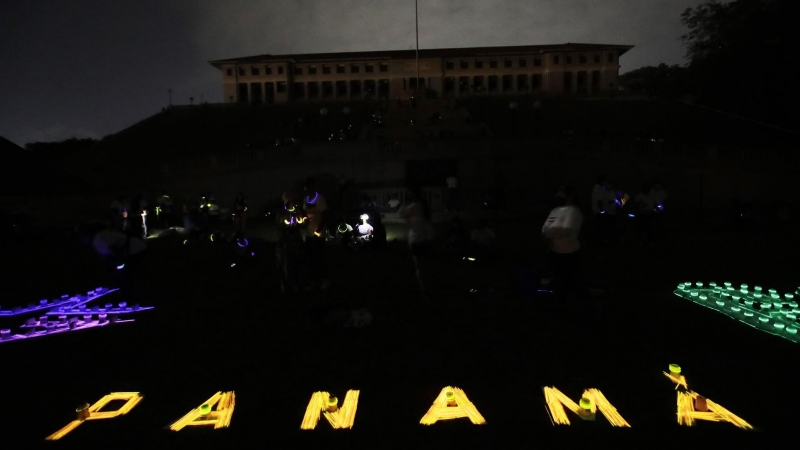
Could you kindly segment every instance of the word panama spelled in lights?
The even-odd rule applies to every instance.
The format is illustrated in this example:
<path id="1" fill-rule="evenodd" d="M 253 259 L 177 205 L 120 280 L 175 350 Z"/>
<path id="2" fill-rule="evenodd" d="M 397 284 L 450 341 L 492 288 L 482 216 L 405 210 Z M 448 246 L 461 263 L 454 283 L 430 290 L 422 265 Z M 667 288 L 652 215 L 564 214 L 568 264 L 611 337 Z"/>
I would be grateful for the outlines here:
<path id="1" fill-rule="evenodd" d="M 686 379 L 681 373 L 681 368 L 676 364 L 669 364 L 669 373 L 663 372 L 676 386 L 677 398 L 677 419 L 680 426 L 694 426 L 699 421 L 726 422 L 745 430 L 754 430 L 753 426 L 727 409 L 689 389 Z M 564 406 L 583 420 L 594 421 L 598 410 L 615 427 L 632 428 L 598 389 L 586 389 L 577 404 L 556 388 L 549 386 L 543 388 L 545 404 L 553 425 L 571 425 Z M 307 405 L 301 424 L 301 430 L 315 430 L 320 418 L 324 416 L 333 429 L 353 429 L 360 394 L 359 390 L 348 390 L 341 407 L 337 398 L 324 391 L 314 392 Z M 486 421 L 477 408 L 468 398 L 465 392 L 457 387 L 448 386 L 443 388 L 419 423 L 428 426 L 433 425 L 440 421 L 467 418 L 473 425 L 486 425 Z M 92 406 L 84 405 L 76 410 L 78 418 L 45 439 L 49 440 L 59 440 L 87 420 L 110 419 L 124 415 L 131 411 L 143 398 L 138 392 L 117 392 L 105 396 Z M 173 431 L 179 431 L 188 426 L 211 426 L 215 429 L 229 428 L 235 405 L 234 391 L 223 392 L 219 391 L 198 407 L 192 410 L 168 428 Z M 114 400 L 122 400 L 126 403 L 115 411 L 99 411 Z"/>
<path id="2" fill-rule="evenodd" d="M 743 323 L 770 334 L 781 337 L 796 343 L 800 343 L 800 337 L 797 332 L 800 327 L 800 310 L 794 296 L 799 292 L 784 294 L 782 298 L 773 288 L 764 293 L 763 287 L 757 286 L 751 289 L 747 284 L 742 284 L 736 289 L 729 281 L 720 286 L 713 282 L 706 284 L 702 282 L 688 282 L 679 284 L 674 292 L 677 296 L 722 313 Z"/>

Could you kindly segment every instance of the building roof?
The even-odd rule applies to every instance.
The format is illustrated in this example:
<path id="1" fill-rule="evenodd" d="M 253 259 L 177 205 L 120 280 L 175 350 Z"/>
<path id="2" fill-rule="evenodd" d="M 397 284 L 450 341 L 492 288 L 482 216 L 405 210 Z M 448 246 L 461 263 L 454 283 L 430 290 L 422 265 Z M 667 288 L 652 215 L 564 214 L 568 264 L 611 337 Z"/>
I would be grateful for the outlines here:
<path id="1" fill-rule="evenodd" d="M 497 57 L 527 54 L 537 54 L 572 51 L 586 51 L 617 50 L 620 56 L 635 46 L 631 45 L 598 44 L 576 43 L 567 43 L 565 44 L 492 47 L 450 48 L 432 49 L 420 49 L 419 54 L 420 59 L 427 58 L 460 58 L 483 57 Z M 416 55 L 415 50 L 389 50 L 387 51 L 374 51 L 352 52 L 296 54 L 272 55 L 268 54 L 209 61 L 214 66 L 219 68 L 224 64 L 250 64 L 270 62 L 314 62 L 368 60 L 415 59 Z"/>

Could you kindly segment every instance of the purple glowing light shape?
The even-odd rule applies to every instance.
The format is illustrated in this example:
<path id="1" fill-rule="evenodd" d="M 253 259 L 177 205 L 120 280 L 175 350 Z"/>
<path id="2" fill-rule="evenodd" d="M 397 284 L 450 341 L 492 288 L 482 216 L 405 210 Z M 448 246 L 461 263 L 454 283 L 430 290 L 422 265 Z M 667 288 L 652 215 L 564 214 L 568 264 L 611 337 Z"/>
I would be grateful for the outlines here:
<path id="1" fill-rule="evenodd" d="M 237 240 L 237 245 L 242 248 L 249 246 L 249 242 L 246 238 L 243 240 L 243 244 L 241 240 Z"/>
<path id="2" fill-rule="evenodd" d="M 72 315 L 77 316 L 83 315 L 90 311 L 93 314 L 111 314 L 115 315 L 122 314 L 129 314 L 139 312 L 148 311 L 155 308 L 152 306 L 147 306 L 143 307 L 136 305 L 129 307 L 126 305 L 122 304 L 118 307 L 110 307 L 107 305 L 103 308 L 99 308 L 88 311 L 84 309 L 76 308 L 66 309 L 68 308 L 58 308 L 45 313 L 48 316 Z"/>
<path id="3" fill-rule="evenodd" d="M 319 192 L 315 192 L 313 199 L 311 199 L 311 196 L 307 196 L 306 199 L 306 203 L 310 205 L 311 205 L 315 204 L 318 199 L 319 194 L 317 193 Z"/>
<path id="4" fill-rule="evenodd" d="M 122 270 L 125 266 L 124 262 L 123 264 L 116 266 L 117 271 L 118 270 Z"/>
<path id="5" fill-rule="evenodd" d="M 0 310 L 0 317 L 9 316 L 13 316 L 25 314 L 46 309 L 53 310 L 60 307 L 77 307 L 97 299 L 109 293 L 115 292 L 117 289 L 106 290 L 105 288 L 99 287 L 93 291 L 89 291 L 89 295 L 82 299 L 78 296 L 63 295 L 60 299 L 45 303 L 42 299 L 39 305 L 23 308 L 11 310 Z"/>
<path id="6" fill-rule="evenodd" d="M 253 252 L 251 252 L 251 256 L 255 256 L 255 253 Z"/>
<path id="7" fill-rule="evenodd" d="M 66 332 L 83 330 L 102 327 L 114 323 L 123 323 L 134 322 L 133 318 L 128 320 L 117 320 L 114 322 L 107 320 L 98 320 L 86 321 L 74 320 L 71 322 L 49 322 L 45 325 L 38 324 L 33 326 L 28 326 L 24 325 L 21 327 L 27 329 L 26 334 L 11 334 L 10 330 L 4 330 L 0 335 L 0 343 L 22 340 L 62 333 Z M 46 328 L 43 330 L 35 330 L 38 328 Z"/>

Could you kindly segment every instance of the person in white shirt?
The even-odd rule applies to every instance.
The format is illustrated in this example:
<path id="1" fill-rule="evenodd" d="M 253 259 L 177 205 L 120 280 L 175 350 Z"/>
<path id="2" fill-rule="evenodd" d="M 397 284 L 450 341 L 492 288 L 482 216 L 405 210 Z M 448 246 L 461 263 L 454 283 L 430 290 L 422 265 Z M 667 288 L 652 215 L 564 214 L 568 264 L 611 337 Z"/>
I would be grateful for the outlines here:
<path id="1" fill-rule="evenodd" d="M 372 235 L 374 230 L 372 226 L 368 223 L 369 217 L 367 214 L 362 214 L 360 217 L 362 223 L 358 225 L 358 231 L 359 235 L 363 237 Z"/>
<path id="2" fill-rule="evenodd" d="M 388 206 L 392 211 L 396 211 L 399 209 L 400 203 L 400 202 L 396 195 L 393 194 L 391 198 L 388 202 Z"/>
<path id="3" fill-rule="evenodd" d="M 606 215 L 607 204 L 608 196 L 606 187 L 607 183 L 606 177 L 603 175 L 599 175 L 593 188 L 591 198 L 591 205 L 595 220 L 595 230 L 598 238 L 603 241 L 607 242 L 609 239 L 609 221 Z"/>
<path id="4" fill-rule="evenodd" d="M 495 243 L 496 237 L 494 232 L 488 226 L 487 222 L 481 219 L 478 223 L 476 228 L 472 230 L 470 237 L 471 244 L 476 254 L 479 258 L 489 257 L 493 255 L 495 247 Z"/>
<path id="5" fill-rule="evenodd" d="M 636 215 L 640 245 L 651 244 L 653 227 L 657 205 L 650 185 L 646 183 L 642 185 L 642 191 L 635 197 L 634 202 L 637 207 L 637 211 Z"/>
<path id="6" fill-rule="evenodd" d="M 422 203 L 421 196 L 411 192 L 407 197 L 409 203 L 399 211 L 400 216 L 406 220 L 409 226 L 409 231 L 408 240 L 415 268 L 416 278 L 424 298 L 427 297 L 427 293 L 420 270 L 421 260 L 431 255 L 433 248 L 434 229 L 432 225 L 429 221 L 426 206 Z"/>
<path id="7" fill-rule="evenodd" d="M 446 179 L 447 191 L 447 211 L 458 211 L 460 207 L 459 202 L 459 193 L 458 180 L 455 175 L 451 175 Z"/>
<path id="8" fill-rule="evenodd" d="M 549 251 L 549 261 L 557 294 L 562 297 L 577 289 L 578 277 L 578 259 L 581 246 L 579 238 L 583 220 L 583 216 L 575 201 L 575 189 L 567 185 L 563 190 L 564 205 L 556 208 L 551 211 L 542 228 L 542 234 L 548 243 Z"/>

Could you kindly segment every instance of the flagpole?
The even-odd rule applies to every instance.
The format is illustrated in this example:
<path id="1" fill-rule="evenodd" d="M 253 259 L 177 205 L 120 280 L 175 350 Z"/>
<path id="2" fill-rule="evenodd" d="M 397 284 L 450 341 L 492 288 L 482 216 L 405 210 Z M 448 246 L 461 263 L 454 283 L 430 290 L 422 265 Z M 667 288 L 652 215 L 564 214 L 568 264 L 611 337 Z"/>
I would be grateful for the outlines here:
<path id="1" fill-rule="evenodd" d="M 419 89 L 419 43 L 418 20 L 418 0 L 415 0 L 415 14 L 416 36 L 416 65 L 417 79 L 415 84 L 418 91 Z"/>

